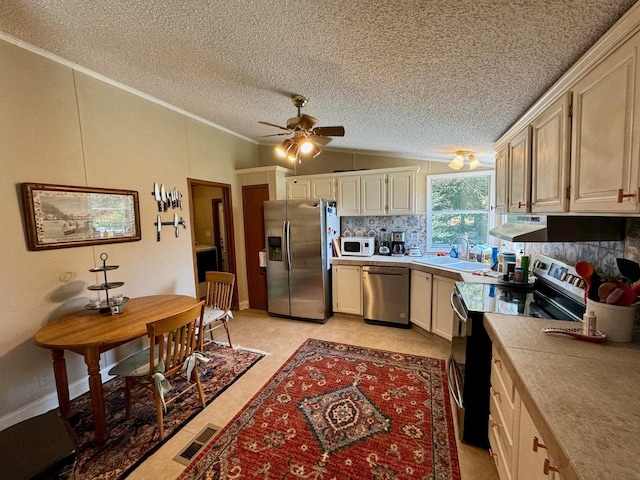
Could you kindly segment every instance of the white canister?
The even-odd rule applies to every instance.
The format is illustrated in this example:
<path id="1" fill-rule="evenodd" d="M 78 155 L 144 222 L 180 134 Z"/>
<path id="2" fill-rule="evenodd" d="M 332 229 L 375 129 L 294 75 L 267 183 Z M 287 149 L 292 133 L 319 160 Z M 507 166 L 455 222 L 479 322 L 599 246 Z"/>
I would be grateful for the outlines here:
<path id="1" fill-rule="evenodd" d="M 636 318 L 637 310 L 636 306 L 621 306 L 598 302 L 587 299 L 586 311 L 593 311 L 596 317 L 596 329 L 601 332 L 606 333 L 608 340 L 615 342 L 628 342 L 632 341 L 634 323 Z"/>

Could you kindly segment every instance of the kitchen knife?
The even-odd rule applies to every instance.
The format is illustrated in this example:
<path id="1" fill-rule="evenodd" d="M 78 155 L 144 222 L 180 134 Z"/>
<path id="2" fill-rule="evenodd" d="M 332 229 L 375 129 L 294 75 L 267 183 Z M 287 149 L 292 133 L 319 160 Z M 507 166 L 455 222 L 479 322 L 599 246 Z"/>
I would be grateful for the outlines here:
<path id="1" fill-rule="evenodd" d="M 178 192 L 176 188 L 174 188 L 172 192 L 172 207 L 173 209 L 177 208 L 178 200 Z"/>
<path id="2" fill-rule="evenodd" d="M 168 202 L 166 190 L 164 184 L 162 184 L 161 187 L 161 198 L 163 205 L 163 211 L 166 212 L 168 207 Z"/>
<path id="3" fill-rule="evenodd" d="M 158 204 L 158 212 L 161 212 L 162 210 L 161 195 L 159 187 L 157 182 L 155 182 L 154 185 L 154 195 L 156 200 Z"/>
<path id="4" fill-rule="evenodd" d="M 182 196 L 181 192 L 178 191 L 177 193 L 178 195 L 178 205 L 181 210 L 182 210 Z M 186 229 L 186 226 L 185 227 Z"/>
<path id="5" fill-rule="evenodd" d="M 179 237 L 179 226 L 180 224 L 178 215 L 174 213 L 174 220 L 173 225 L 175 228 L 175 236 L 178 237 Z"/>
<path id="6" fill-rule="evenodd" d="M 157 218 L 157 224 L 156 222 L 157 228 L 157 241 L 160 241 L 160 236 L 162 228 L 162 221 L 160 215 L 158 215 Z"/>

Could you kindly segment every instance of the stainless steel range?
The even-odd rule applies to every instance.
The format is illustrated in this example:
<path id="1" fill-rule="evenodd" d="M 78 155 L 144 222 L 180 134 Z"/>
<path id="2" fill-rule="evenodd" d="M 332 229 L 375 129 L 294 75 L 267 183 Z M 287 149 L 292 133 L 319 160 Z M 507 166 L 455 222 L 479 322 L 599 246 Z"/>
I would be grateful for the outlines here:
<path id="1" fill-rule="evenodd" d="M 491 343 L 483 324 L 483 313 L 498 313 L 512 316 L 515 323 L 519 317 L 524 316 L 581 322 L 585 310 L 584 283 L 573 267 L 545 256 L 539 256 L 533 265 L 535 283 L 523 284 L 500 282 L 496 284 L 457 282 L 451 296 L 451 303 L 457 318 L 452 341 L 452 351 L 447 366 L 450 392 L 456 404 L 460 437 L 464 442 L 483 447 L 489 448 L 488 433 L 490 377 L 491 363 Z"/>

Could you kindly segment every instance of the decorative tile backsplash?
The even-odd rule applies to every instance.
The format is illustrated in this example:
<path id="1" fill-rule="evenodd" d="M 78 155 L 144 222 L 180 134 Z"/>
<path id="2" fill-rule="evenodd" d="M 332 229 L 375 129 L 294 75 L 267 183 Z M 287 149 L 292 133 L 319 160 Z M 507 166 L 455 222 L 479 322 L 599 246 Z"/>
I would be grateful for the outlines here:
<path id="1" fill-rule="evenodd" d="M 363 216 L 341 217 L 341 236 L 352 237 L 375 237 L 376 243 L 375 250 L 377 254 L 380 239 L 379 237 L 381 228 L 386 228 L 389 233 L 396 231 L 404 231 L 406 241 L 408 232 L 418 231 L 418 246 L 423 254 L 426 250 L 426 215 L 383 216 Z"/>
<path id="2" fill-rule="evenodd" d="M 525 243 L 525 251 L 534 260 L 540 253 L 565 263 L 573 265 L 580 260 L 585 260 L 591 263 L 598 271 L 607 275 L 618 275 L 616 258 L 626 258 L 640 263 L 640 218 L 628 218 L 626 226 L 626 238 L 622 241 L 547 243 Z M 372 236 L 376 238 L 376 253 L 378 248 L 380 229 L 385 227 L 389 232 L 398 231 L 403 231 L 407 234 L 412 231 L 418 231 L 418 242 L 421 252 L 426 253 L 426 214 L 420 215 L 390 216 L 363 216 L 341 217 L 341 236 Z"/>
<path id="3" fill-rule="evenodd" d="M 571 265 L 581 260 L 585 260 L 592 264 L 597 271 L 606 275 L 619 275 L 616 258 L 626 258 L 640 263 L 640 219 L 628 218 L 626 225 L 626 238 L 622 241 L 582 242 L 552 243 L 525 243 L 525 251 L 534 259 L 540 254 L 545 255 Z"/>

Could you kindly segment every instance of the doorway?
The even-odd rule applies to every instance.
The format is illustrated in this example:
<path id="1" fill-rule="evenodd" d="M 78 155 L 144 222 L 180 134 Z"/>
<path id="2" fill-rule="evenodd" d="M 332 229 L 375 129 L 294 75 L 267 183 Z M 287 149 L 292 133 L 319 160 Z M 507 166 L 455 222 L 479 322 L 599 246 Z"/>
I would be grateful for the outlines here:
<path id="1" fill-rule="evenodd" d="M 266 271 L 260 267 L 259 255 L 265 248 L 264 214 L 263 203 L 269 199 L 269 186 L 263 183 L 262 185 L 242 186 L 246 258 L 249 304 L 251 308 L 267 310 L 268 306 Z"/>
<path id="2" fill-rule="evenodd" d="M 191 225 L 193 230 L 193 239 L 195 243 L 193 253 L 194 278 L 198 297 L 203 298 L 206 294 L 206 284 L 205 275 L 206 271 L 226 271 L 237 275 L 235 244 L 230 185 L 187 178 L 189 192 Z M 236 280 L 232 304 L 232 309 L 238 309 L 238 293 Z"/>

